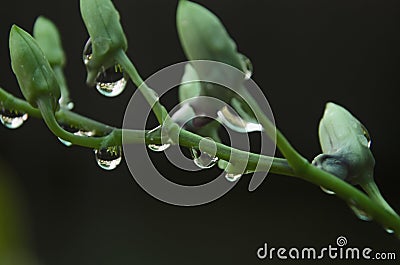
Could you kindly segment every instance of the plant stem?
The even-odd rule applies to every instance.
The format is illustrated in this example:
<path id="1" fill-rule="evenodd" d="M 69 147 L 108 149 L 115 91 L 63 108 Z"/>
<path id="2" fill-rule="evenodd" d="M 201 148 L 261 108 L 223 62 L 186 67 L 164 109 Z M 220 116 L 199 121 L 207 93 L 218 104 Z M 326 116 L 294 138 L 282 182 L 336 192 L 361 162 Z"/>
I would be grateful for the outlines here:
<path id="1" fill-rule="evenodd" d="M 277 146 L 287 160 L 289 164 L 294 170 L 297 173 L 301 173 L 307 166 L 310 163 L 296 151 L 285 137 L 263 112 L 256 101 L 250 93 L 245 89 L 240 92 L 241 95 L 247 102 L 252 109 L 267 134 L 271 139 L 271 140 L 276 141 Z M 276 140 L 275 137 L 275 132 L 276 134 Z"/>
<path id="2" fill-rule="evenodd" d="M 392 208 L 385 200 L 379 190 L 379 189 L 374 181 L 369 182 L 364 184 L 360 184 L 363 189 L 369 196 L 372 200 L 378 203 L 390 212 L 395 213 L 395 212 Z"/>
<path id="3" fill-rule="evenodd" d="M 109 126 L 64 109 L 60 109 L 55 115 L 44 106 L 42 115 L 38 109 L 34 108 L 27 102 L 17 98 L 0 88 L 0 101 L 2 106 L 7 109 L 10 109 L 25 113 L 32 117 L 39 118 L 44 118 L 48 126 L 56 136 L 68 141 L 73 144 L 91 148 L 101 148 L 106 143 L 109 145 L 122 145 L 122 133 L 124 133 L 124 144 L 133 143 L 161 144 L 161 129 L 154 132 L 150 135 L 143 131 L 139 130 L 124 130 Z M 285 175 L 291 176 L 295 175 L 285 159 L 277 158 L 251 153 L 249 155 L 249 161 L 247 166 L 249 170 L 256 170 L 256 166 L 259 171 L 267 171 L 270 164 L 271 166 L 270 172 Z M 210 140 L 182 129 L 179 132 L 179 144 L 188 148 L 197 146 L 201 140 L 206 141 Z M 240 156 L 248 153 L 219 143 L 217 143 L 218 150 L 217 155 L 220 159 L 229 160 L 231 156 Z M 105 135 L 113 132 L 113 137 L 108 136 L 98 137 L 91 137 L 77 136 L 66 131 L 60 127 L 59 123 L 73 126 L 84 131 L 90 131 L 100 135 Z"/>
<path id="4" fill-rule="evenodd" d="M 370 198 L 360 191 L 348 183 L 343 181 L 338 178 L 307 163 L 302 166 L 302 170 L 296 172 L 287 160 L 283 159 L 245 152 L 216 142 L 217 150 L 217 156 L 221 159 L 229 161 L 232 156 L 241 157 L 248 157 L 247 170 L 267 171 L 270 164 L 271 166 L 269 172 L 284 175 L 298 177 L 303 179 L 316 185 L 324 187 L 335 192 L 338 197 L 349 203 L 354 203 L 361 209 L 366 212 L 385 227 L 393 230 L 397 236 L 400 236 L 400 218 L 394 211 L 382 206 L 382 201 L 375 199 L 379 197 L 376 189 L 371 186 L 369 192 Z M 46 107 L 47 103 L 39 103 L 39 108 L 43 111 L 42 115 L 37 109 L 31 107 L 26 101 L 16 98 L 0 88 L 0 102 L 2 107 L 27 113 L 32 117 L 43 118 L 48 126 L 54 134 L 74 144 L 92 148 L 97 148 L 106 147 L 105 144 L 109 146 L 121 144 L 122 140 L 122 133 L 124 133 L 124 142 L 127 138 L 129 143 L 161 144 L 161 129 L 149 134 L 143 131 L 127 130 L 118 129 L 98 122 L 66 110 L 60 110 L 54 115 L 50 108 Z M 59 125 L 58 122 L 76 126 L 89 131 L 94 130 L 100 132 L 107 132 L 112 134 L 101 137 L 88 137 L 76 136 L 63 130 Z M 200 141 L 211 141 L 211 140 L 192 133 L 182 129 L 179 129 L 179 145 L 187 147 L 198 147 Z M 271 124 L 264 121 L 263 126 Z"/>
<path id="5" fill-rule="evenodd" d="M 156 92 L 149 87 L 147 85 L 140 76 L 136 69 L 136 68 L 123 50 L 120 50 L 116 55 L 116 61 L 121 65 L 123 69 L 129 76 L 133 82 L 138 88 L 141 92 L 151 107 L 160 125 L 170 121 L 169 117 L 168 112 L 163 105 L 159 102 L 159 97 Z"/>

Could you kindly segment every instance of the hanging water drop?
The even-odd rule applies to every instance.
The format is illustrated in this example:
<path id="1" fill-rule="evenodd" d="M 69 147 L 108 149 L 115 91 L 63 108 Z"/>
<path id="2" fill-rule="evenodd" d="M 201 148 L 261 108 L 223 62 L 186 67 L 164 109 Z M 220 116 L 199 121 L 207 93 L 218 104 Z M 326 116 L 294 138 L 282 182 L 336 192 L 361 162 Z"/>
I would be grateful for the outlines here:
<path id="1" fill-rule="evenodd" d="M 336 194 L 335 193 L 335 192 L 323 187 L 324 186 L 320 186 L 321 190 L 327 194 L 332 195 Z"/>
<path id="2" fill-rule="evenodd" d="M 85 45 L 83 52 L 83 61 L 85 65 L 89 63 L 89 62 L 92 58 L 92 52 L 93 54 L 92 47 L 91 39 L 89 38 Z"/>
<path id="3" fill-rule="evenodd" d="M 160 152 L 164 151 L 169 148 L 171 144 L 166 141 L 166 143 L 158 144 L 149 144 L 148 147 L 151 150 L 156 152 Z M 153 129 L 146 133 L 150 135 L 161 128 L 161 125 Z M 153 139 L 152 139 L 150 140 L 155 140 Z"/>
<path id="4" fill-rule="evenodd" d="M 244 120 L 239 116 L 238 115 L 231 112 L 227 106 L 225 106 L 217 112 L 217 114 L 220 120 L 224 125 L 233 130 L 237 132 L 244 133 L 259 131 L 263 131 L 263 128 L 261 124 L 253 122 L 249 122 Z"/>
<path id="5" fill-rule="evenodd" d="M 103 169 L 106 170 L 112 170 L 114 169 L 121 163 L 122 159 L 122 150 L 121 146 L 112 146 L 114 147 L 109 147 L 97 150 L 96 148 L 94 151 L 97 164 Z"/>
<path id="6" fill-rule="evenodd" d="M 352 201 L 350 201 L 350 203 L 348 205 L 350 208 L 354 213 L 357 217 L 358 218 L 363 221 L 370 221 L 372 220 L 372 216 L 371 216 L 358 206 Z"/>
<path id="7" fill-rule="evenodd" d="M 242 65 L 243 71 L 245 75 L 245 80 L 249 80 L 251 77 L 253 73 L 253 66 L 251 60 L 246 56 L 242 54 L 240 56 L 242 61 Z"/>
<path id="8" fill-rule="evenodd" d="M 365 137 L 366 141 L 366 145 L 369 149 L 371 146 L 371 142 L 372 144 L 371 138 L 369 133 L 365 127 L 365 126 L 361 124 L 361 128 L 363 132 L 363 136 Z"/>
<path id="9" fill-rule="evenodd" d="M 117 63 L 116 65 L 107 69 L 100 73 L 96 80 L 96 87 L 99 93 L 100 93 L 105 96 L 109 97 L 113 97 L 117 96 L 122 93 L 125 88 L 127 84 L 127 80 L 125 76 L 121 66 Z"/>
<path id="10" fill-rule="evenodd" d="M 239 180 L 241 178 L 242 174 L 238 173 L 240 174 L 230 173 L 226 173 L 225 176 L 226 180 L 228 180 L 230 182 L 235 182 Z"/>
<path id="11" fill-rule="evenodd" d="M 210 168 L 214 166 L 217 162 L 218 161 L 218 157 L 216 157 L 217 149 L 217 147 L 215 143 L 212 139 L 207 137 L 208 138 L 202 138 L 199 143 L 198 149 L 194 148 L 190 149 L 193 160 L 193 161 L 199 168 L 204 169 Z"/>
<path id="12" fill-rule="evenodd" d="M 60 124 L 60 128 L 61 127 L 66 131 L 70 133 L 73 133 L 74 134 L 80 130 L 76 128 L 67 124 Z M 58 136 L 59 141 L 64 144 L 64 145 L 68 147 L 72 146 L 72 143 L 66 140 L 59 137 Z"/>
<path id="13" fill-rule="evenodd" d="M 393 234 L 394 232 L 394 230 L 388 227 L 384 227 L 385 231 L 390 234 Z"/>
<path id="14" fill-rule="evenodd" d="M 0 120 L 2 124 L 6 127 L 10 129 L 16 129 L 20 127 L 28 118 L 28 114 L 24 113 L 20 113 L 16 111 L 10 111 L 2 108 L 0 114 Z"/>
<path id="15" fill-rule="evenodd" d="M 72 110 L 74 107 L 74 103 L 71 101 L 67 102 L 69 101 L 66 102 L 64 98 L 62 96 L 59 100 L 59 105 L 63 108 L 68 110 Z"/>

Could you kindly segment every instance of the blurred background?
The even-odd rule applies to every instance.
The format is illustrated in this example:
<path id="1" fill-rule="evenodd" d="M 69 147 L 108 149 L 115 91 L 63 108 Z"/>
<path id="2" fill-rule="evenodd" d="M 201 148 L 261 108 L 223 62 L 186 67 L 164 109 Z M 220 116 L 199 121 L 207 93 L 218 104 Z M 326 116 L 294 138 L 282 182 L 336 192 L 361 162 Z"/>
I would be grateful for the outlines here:
<path id="1" fill-rule="evenodd" d="M 254 193 L 247 190 L 249 177 L 245 175 L 227 195 L 207 205 L 185 208 L 165 204 L 148 195 L 136 184 L 124 162 L 114 171 L 107 172 L 97 167 L 92 150 L 74 146 L 67 148 L 54 137 L 41 120 L 31 118 L 17 131 L 0 127 L 0 254 L 4 264 L 28 264 L 21 259 L 30 260 L 35 264 L 257 264 L 269 262 L 257 260 L 256 250 L 266 242 L 272 247 L 333 246 L 339 235 L 347 237 L 349 246 L 370 247 L 376 251 L 399 253 L 399 240 L 387 233 L 376 223 L 359 221 L 343 201 L 325 194 L 317 187 L 298 179 L 271 174 Z M 219 16 L 236 42 L 240 51 L 251 58 L 254 68 L 253 78 L 267 95 L 278 126 L 296 148 L 310 160 L 320 152 L 317 129 L 326 102 L 333 101 L 346 107 L 362 121 L 372 136 L 372 149 L 376 159 L 375 178 L 384 196 L 396 210 L 400 211 L 398 164 L 399 156 L 398 91 L 400 84 L 400 1 L 319 1 L 313 0 L 257 1 L 197 0 Z M 3 3 L 0 13 L 0 86 L 16 95 L 21 96 L 11 69 L 8 48 L 8 32 L 14 23 L 31 32 L 36 17 L 42 14 L 55 22 L 61 33 L 68 60 L 65 72 L 77 112 L 115 126 L 121 126 L 125 108 L 135 88 L 132 84 L 118 98 L 106 98 L 84 84 L 86 74 L 81 54 L 88 36 L 80 16 L 79 1 L 20 0 Z M 179 43 L 175 26 L 176 0 L 116 1 L 129 42 L 128 53 L 144 78 L 166 66 L 186 60 Z M 171 167 L 170 174 L 190 178 L 192 174 L 173 169 L 161 155 L 154 157 L 159 167 Z M 168 102 L 173 106 L 177 101 L 176 93 L 172 93 Z"/>

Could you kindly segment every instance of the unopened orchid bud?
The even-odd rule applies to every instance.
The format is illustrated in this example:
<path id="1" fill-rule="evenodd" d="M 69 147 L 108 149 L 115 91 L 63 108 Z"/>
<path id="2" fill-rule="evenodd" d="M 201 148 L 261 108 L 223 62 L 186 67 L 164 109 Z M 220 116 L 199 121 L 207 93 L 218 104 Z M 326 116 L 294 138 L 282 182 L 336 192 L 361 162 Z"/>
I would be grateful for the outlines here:
<path id="1" fill-rule="evenodd" d="M 348 111 L 344 108 L 334 103 L 327 103 L 324 115 L 320 122 L 319 129 L 319 137 L 322 150 L 323 153 L 319 155 L 314 159 L 313 164 L 318 167 L 342 179 L 350 182 L 354 184 L 362 184 L 372 181 L 375 162 L 374 158 L 370 149 L 370 137 L 365 127 Z"/>

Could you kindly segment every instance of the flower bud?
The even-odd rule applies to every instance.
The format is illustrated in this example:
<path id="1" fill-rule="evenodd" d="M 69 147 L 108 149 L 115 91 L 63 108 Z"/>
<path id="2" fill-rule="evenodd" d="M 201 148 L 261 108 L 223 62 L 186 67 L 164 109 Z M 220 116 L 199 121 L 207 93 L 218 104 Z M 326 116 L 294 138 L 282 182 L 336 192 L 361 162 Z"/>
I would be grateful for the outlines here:
<path id="1" fill-rule="evenodd" d="M 53 103 L 52 109 L 54 110 L 58 107 L 57 103 L 60 96 L 60 89 L 54 73 L 47 59 L 37 43 L 30 34 L 13 24 L 10 33 L 9 43 L 12 69 L 17 78 L 21 91 L 25 98 L 33 107 L 37 107 L 37 101 L 42 98 L 51 98 Z"/>
<path id="2" fill-rule="evenodd" d="M 369 182 L 373 180 L 373 172 L 375 161 L 370 148 L 370 138 L 366 129 L 352 114 L 342 107 L 333 103 L 327 103 L 324 115 L 320 122 L 319 129 L 319 138 L 323 154 L 319 155 L 314 159 L 313 164 L 318 167 L 342 179 L 350 182 L 354 184 L 361 184 Z"/>
<path id="3" fill-rule="evenodd" d="M 177 12 L 177 26 L 179 37 L 185 53 L 189 60 L 210 60 L 225 63 L 242 70 L 243 66 L 240 55 L 237 51 L 235 42 L 230 37 L 219 19 L 215 15 L 205 8 L 195 3 L 188 1 L 180 1 Z M 202 78 L 202 70 L 205 71 L 208 69 L 196 69 Z"/>
<path id="4" fill-rule="evenodd" d="M 66 61 L 65 55 L 64 51 L 62 47 L 60 35 L 56 27 L 53 22 L 48 19 L 41 16 L 37 18 L 37 19 L 34 25 L 33 31 L 33 35 L 35 39 L 43 51 L 50 64 L 52 67 L 57 66 L 64 66 Z"/>
<path id="5" fill-rule="evenodd" d="M 115 66 L 115 54 L 121 50 L 126 51 L 127 47 L 127 41 L 120 22 L 120 17 L 118 12 L 110 0 L 81 0 L 80 3 L 81 14 L 87 29 L 90 36 L 91 47 L 92 53 L 89 60 L 85 63 L 88 72 L 87 81 L 88 84 L 93 85 L 98 75 L 104 69 Z"/>

